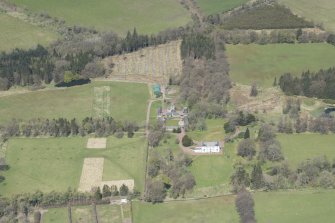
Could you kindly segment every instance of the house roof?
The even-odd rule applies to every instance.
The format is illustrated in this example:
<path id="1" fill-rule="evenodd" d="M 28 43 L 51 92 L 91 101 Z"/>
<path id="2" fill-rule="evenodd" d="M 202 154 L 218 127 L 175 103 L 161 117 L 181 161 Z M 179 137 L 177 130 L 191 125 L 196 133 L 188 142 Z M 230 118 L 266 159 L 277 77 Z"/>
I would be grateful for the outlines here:
<path id="1" fill-rule="evenodd" d="M 219 142 L 217 141 L 213 141 L 211 142 L 202 142 L 202 145 L 205 146 L 209 147 L 214 146 L 219 146 Z"/>

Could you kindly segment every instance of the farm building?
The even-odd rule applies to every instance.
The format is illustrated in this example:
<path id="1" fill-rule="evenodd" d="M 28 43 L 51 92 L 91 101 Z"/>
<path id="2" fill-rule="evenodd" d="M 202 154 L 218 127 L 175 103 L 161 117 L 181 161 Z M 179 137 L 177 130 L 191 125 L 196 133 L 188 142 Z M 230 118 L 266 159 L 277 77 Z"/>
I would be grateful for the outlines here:
<path id="1" fill-rule="evenodd" d="M 161 86 L 158 84 L 154 84 L 153 87 L 153 93 L 157 96 L 155 97 L 160 97 L 162 93 L 161 92 Z"/>
<path id="2" fill-rule="evenodd" d="M 219 153 L 221 150 L 219 142 L 202 142 L 200 146 L 196 147 L 193 151 L 196 153 Z"/>

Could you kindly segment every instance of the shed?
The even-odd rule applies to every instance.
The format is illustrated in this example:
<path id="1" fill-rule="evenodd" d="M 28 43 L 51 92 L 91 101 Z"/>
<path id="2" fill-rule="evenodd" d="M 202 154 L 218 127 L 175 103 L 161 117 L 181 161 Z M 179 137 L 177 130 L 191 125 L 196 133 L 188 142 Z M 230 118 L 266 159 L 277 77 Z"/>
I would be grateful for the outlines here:
<path id="1" fill-rule="evenodd" d="M 161 86 L 158 84 L 154 84 L 153 87 L 153 93 L 157 96 L 155 97 L 160 97 L 162 93 L 161 92 Z"/>

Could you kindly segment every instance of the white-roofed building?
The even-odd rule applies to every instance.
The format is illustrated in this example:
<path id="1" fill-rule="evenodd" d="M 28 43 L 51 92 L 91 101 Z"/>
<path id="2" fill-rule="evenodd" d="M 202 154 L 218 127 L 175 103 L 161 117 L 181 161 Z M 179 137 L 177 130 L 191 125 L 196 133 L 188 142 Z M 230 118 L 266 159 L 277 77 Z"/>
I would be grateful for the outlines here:
<path id="1" fill-rule="evenodd" d="M 202 142 L 200 146 L 194 147 L 196 148 L 192 150 L 196 153 L 219 153 L 221 152 L 220 143 L 216 141 L 217 142 Z"/>

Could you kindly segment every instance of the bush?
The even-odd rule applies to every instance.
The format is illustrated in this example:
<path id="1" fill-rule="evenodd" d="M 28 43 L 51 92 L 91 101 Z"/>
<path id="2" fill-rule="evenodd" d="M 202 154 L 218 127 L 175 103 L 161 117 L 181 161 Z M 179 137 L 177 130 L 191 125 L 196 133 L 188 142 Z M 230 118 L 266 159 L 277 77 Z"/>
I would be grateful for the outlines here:
<path id="1" fill-rule="evenodd" d="M 69 82 L 61 82 L 56 84 L 55 87 L 70 87 L 74 86 L 87 84 L 91 82 L 91 80 L 89 79 L 76 79 L 78 80 L 73 80 Z"/>
<path id="2" fill-rule="evenodd" d="M 193 144 L 193 140 L 187 135 L 185 135 L 182 139 L 182 145 L 186 147 L 192 146 Z"/>
<path id="3" fill-rule="evenodd" d="M 122 186 L 120 188 L 120 196 L 127 196 L 129 192 L 129 189 L 126 185 L 122 184 Z"/>
<path id="4" fill-rule="evenodd" d="M 249 139 L 245 139 L 241 141 L 238 146 L 237 153 L 238 155 L 249 159 L 250 161 L 256 153 L 255 146 L 255 144 L 253 140 Z"/>
<path id="5" fill-rule="evenodd" d="M 4 176 L 0 176 L 0 183 L 4 181 L 5 179 L 5 177 Z"/>

